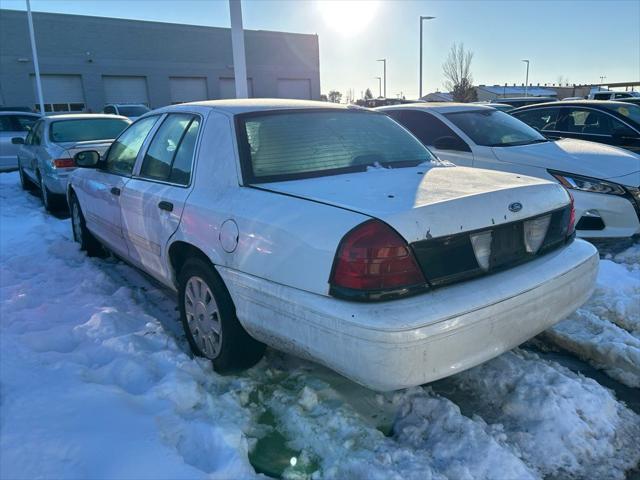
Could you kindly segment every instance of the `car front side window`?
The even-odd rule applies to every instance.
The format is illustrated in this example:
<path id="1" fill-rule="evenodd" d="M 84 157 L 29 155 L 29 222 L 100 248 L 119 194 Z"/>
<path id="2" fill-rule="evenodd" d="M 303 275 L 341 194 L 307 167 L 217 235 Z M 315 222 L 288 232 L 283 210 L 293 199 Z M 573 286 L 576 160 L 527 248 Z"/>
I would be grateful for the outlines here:
<path id="1" fill-rule="evenodd" d="M 467 143 L 448 126 L 439 119 L 429 113 L 410 110 L 398 110 L 389 112 L 389 115 L 400 123 L 418 138 L 424 145 L 435 146 L 438 141 L 444 138 L 451 138 L 456 141 L 451 142 L 451 149 L 457 151 L 463 151 L 470 152 L 471 150 Z"/>
<path id="2" fill-rule="evenodd" d="M 159 116 L 155 115 L 141 119 L 130 126 L 115 140 L 108 152 L 105 162 L 105 170 L 111 173 L 127 176 L 131 174 L 136 161 L 137 156 L 148 134 L 158 120 Z"/>
<path id="3" fill-rule="evenodd" d="M 558 109 L 548 108 L 550 109 L 540 108 L 527 110 L 513 114 L 514 117 L 522 121 L 532 127 L 540 131 L 553 131 L 557 130 Z"/>

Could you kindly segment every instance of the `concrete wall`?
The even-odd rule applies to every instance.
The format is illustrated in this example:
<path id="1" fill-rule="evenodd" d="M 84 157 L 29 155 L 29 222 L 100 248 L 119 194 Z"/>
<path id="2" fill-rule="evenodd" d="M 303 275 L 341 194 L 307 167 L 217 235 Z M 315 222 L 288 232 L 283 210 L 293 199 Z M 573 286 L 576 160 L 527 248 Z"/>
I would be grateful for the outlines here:
<path id="1" fill-rule="evenodd" d="M 33 15 L 41 74 L 81 74 L 87 110 L 100 111 L 104 105 L 103 75 L 131 76 L 146 76 L 149 102 L 152 108 L 171 104 L 169 77 L 181 76 L 194 77 L 206 77 L 209 99 L 219 98 L 219 78 L 233 77 L 233 65 L 230 29 L 94 17 L 35 12 Z M 248 77 L 252 79 L 254 97 L 277 97 L 279 79 L 306 79 L 310 82 L 312 99 L 319 99 L 320 93 L 318 36 L 314 35 L 246 30 L 245 37 Z M 26 12 L 0 9 L 0 103 L 17 106 L 21 105 L 34 106 L 36 100 L 31 77 L 34 72 L 29 40 Z"/>

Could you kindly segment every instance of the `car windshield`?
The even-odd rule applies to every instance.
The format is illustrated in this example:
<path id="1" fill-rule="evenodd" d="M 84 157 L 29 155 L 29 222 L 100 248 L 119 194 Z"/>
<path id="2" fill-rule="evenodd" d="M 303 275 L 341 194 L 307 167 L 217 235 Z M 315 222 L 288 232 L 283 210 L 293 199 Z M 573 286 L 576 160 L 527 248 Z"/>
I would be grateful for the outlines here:
<path id="1" fill-rule="evenodd" d="M 123 106 L 118 106 L 118 110 L 121 115 L 130 117 L 132 116 L 134 117 L 141 116 L 150 111 L 150 109 L 143 105 L 121 105 Z"/>
<path id="2" fill-rule="evenodd" d="M 373 112 L 346 110 L 322 111 L 314 110 L 310 111 L 280 111 L 238 116 L 238 137 L 246 183 L 257 183 L 322 176 L 366 170 L 370 166 L 380 166 L 394 168 L 412 166 L 435 159 L 423 145 L 402 127 L 385 115 Z"/>
<path id="3" fill-rule="evenodd" d="M 521 121 L 503 112 L 492 109 L 483 109 L 448 113 L 444 115 L 478 145 L 494 147 L 504 147 L 539 143 L 548 141 L 544 136 Z"/>
<path id="4" fill-rule="evenodd" d="M 122 119 L 95 118 L 93 119 L 75 119 L 55 121 L 51 123 L 50 130 L 50 135 L 51 141 L 55 143 L 76 142 L 97 140 L 110 139 L 116 138 L 130 123 Z"/>
<path id="5" fill-rule="evenodd" d="M 640 125 L 640 106 L 630 103 L 626 103 L 621 105 L 617 104 L 613 105 L 606 105 L 607 109 L 614 111 L 632 121 L 638 125 Z"/>

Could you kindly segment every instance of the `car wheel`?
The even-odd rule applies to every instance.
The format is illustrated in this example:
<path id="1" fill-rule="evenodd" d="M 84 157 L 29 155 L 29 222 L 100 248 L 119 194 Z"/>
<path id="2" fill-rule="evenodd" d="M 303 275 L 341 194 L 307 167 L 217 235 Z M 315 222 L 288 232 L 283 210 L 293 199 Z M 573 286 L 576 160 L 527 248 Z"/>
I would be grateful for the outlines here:
<path id="1" fill-rule="evenodd" d="M 31 180 L 27 177 L 22 168 L 22 167 L 19 166 L 18 170 L 19 170 L 20 183 L 23 190 L 28 191 L 32 190 L 34 186 Z"/>
<path id="2" fill-rule="evenodd" d="M 78 200 L 75 194 L 71 193 L 70 198 L 70 210 L 73 236 L 75 242 L 79 243 L 81 250 L 86 251 L 89 256 L 102 256 L 104 253 L 104 249 L 100 243 L 91 232 L 87 229 L 85 219 Z"/>
<path id="3" fill-rule="evenodd" d="M 198 258 L 193 258 L 186 261 L 179 274 L 179 303 L 181 319 L 187 339 L 194 354 L 211 360 L 216 371 L 222 373 L 244 369 L 254 365 L 263 355 L 265 346 L 251 337 L 244 329 L 237 318 L 232 300 L 221 278 L 209 263 Z"/>
<path id="4" fill-rule="evenodd" d="M 48 189 L 41 175 L 38 172 L 38 181 L 39 179 L 41 197 L 44 207 L 47 212 L 51 212 L 53 209 L 53 201 L 51 192 Z"/>

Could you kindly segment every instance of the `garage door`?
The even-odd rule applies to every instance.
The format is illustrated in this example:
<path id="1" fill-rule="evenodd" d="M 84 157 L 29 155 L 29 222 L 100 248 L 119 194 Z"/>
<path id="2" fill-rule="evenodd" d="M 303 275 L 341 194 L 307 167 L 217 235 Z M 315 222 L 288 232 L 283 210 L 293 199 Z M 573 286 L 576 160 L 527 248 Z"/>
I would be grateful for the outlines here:
<path id="1" fill-rule="evenodd" d="M 41 75 L 41 82 L 45 107 L 45 112 L 79 112 L 85 110 L 85 104 L 82 80 L 80 75 Z M 37 90 L 34 74 L 31 77 L 35 99 L 37 104 Z M 39 105 L 36 105 L 36 109 L 39 109 Z"/>
<path id="2" fill-rule="evenodd" d="M 299 99 L 311 99 L 311 94 L 310 79 L 278 79 L 277 91 L 278 93 L 278 98 Z"/>
<path id="3" fill-rule="evenodd" d="M 219 82 L 219 91 L 220 95 L 219 98 L 223 99 L 227 99 L 236 98 L 235 82 L 235 78 L 231 77 L 220 77 Z M 248 78 L 248 96 L 253 99 L 253 89 L 252 78 Z"/>
<path id="4" fill-rule="evenodd" d="M 137 103 L 149 105 L 147 89 L 146 77 L 140 76 L 103 76 L 104 96 L 106 104 L 113 103 Z"/>
<path id="5" fill-rule="evenodd" d="M 174 104 L 208 99 L 206 79 L 205 77 L 170 77 L 170 81 L 171 103 Z"/>

